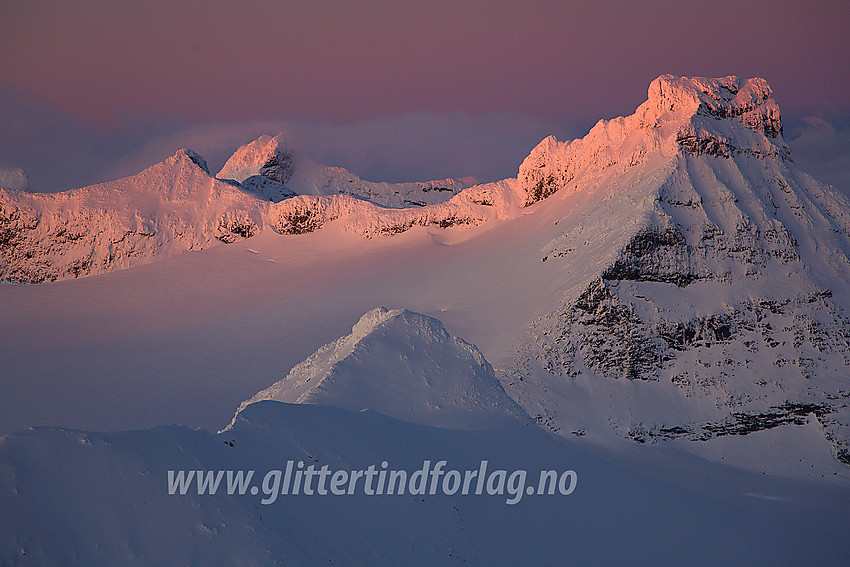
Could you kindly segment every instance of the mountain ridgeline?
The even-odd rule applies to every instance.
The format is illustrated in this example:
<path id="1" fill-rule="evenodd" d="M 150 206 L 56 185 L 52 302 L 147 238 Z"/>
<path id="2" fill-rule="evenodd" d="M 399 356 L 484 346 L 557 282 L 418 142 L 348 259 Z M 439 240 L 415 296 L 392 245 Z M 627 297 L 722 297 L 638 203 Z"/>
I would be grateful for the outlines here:
<path id="1" fill-rule="evenodd" d="M 473 178 L 393 184 L 364 181 L 342 168 L 324 166 L 285 150 L 281 137 L 263 137 L 237 150 L 217 176 L 212 176 L 204 159 L 193 151 L 185 149 L 132 177 L 54 194 L 42 194 L 0 188 L 0 280 L 27 283 L 63 280 L 108 272 L 143 264 L 191 250 L 200 250 L 249 238 L 266 229 L 285 235 L 312 232 L 339 218 L 350 219 L 350 229 L 366 237 L 403 232 L 415 225 L 447 226 L 482 222 L 484 216 L 468 212 L 457 215 L 452 207 L 426 206 L 442 203 L 476 182 Z"/>

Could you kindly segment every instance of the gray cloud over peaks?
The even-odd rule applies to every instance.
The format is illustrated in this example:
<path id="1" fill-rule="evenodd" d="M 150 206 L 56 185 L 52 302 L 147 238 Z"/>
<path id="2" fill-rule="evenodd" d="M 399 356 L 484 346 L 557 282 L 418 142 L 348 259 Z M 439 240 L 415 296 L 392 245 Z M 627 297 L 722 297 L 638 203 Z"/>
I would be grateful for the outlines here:
<path id="1" fill-rule="evenodd" d="M 291 149 L 324 164 L 341 166 L 366 179 L 377 181 L 407 181 L 472 176 L 487 181 L 515 176 L 519 165 L 533 146 L 550 133 L 562 139 L 583 135 L 589 125 L 579 126 L 516 114 L 411 113 L 350 122 L 341 122 L 295 119 L 248 120 L 187 125 L 161 118 L 136 119 L 110 132 L 99 131 L 86 126 L 33 97 L 8 89 L 0 90 L 0 168 L 23 169 L 28 176 L 31 190 L 53 192 L 115 179 L 132 175 L 164 159 L 181 148 L 193 149 L 206 158 L 215 173 L 236 148 L 264 134 L 274 135 L 283 132 Z"/>

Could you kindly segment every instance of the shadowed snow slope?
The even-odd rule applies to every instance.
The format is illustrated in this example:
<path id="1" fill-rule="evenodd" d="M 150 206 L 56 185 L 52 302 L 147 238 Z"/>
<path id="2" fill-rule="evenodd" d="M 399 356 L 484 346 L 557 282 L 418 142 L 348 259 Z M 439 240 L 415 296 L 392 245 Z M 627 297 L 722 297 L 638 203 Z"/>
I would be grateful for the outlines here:
<path id="1" fill-rule="evenodd" d="M 173 426 L 144 431 L 102 433 L 40 428 L 0 438 L 0 564 L 21 566 L 212 565 L 589 565 L 755 565 L 840 565 L 850 541 L 846 527 L 847 487 L 793 483 L 658 454 L 656 467 L 665 478 L 642 474 L 581 451 L 575 443 L 557 441 L 532 424 L 476 432 L 433 428 L 394 420 L 374 412 L 353 412 L 325 406 L 260 402 L 243 409 L 231 430 L 217 434 Z M 477 471 L 486 459 L 487 473 L 527 471 L 527 477 L 480 493 L 446 495 L 439 486 L 435 493 L 411 494 L 409 477 L 404 490 L 369 496 L 362 477 L 354 494 L 332 495 L 328 480 L 321 496 L 317 477 L 310 482 L 313 495 L 282 494 L 266 505 L 267 490 L 284 486 L 263 480 L 268 471 L 285 469 L 288 460 L 328 471 L 378 470 L 414 472 L 445 459 L 444 470 Z M 540 470 L 575 471 L 578 479 L 573 494 L 529 495 L 522 488 L 537 488 Z M 243 494 L 227 495 L 227 472 L 254 471 Z M 184 494 L 168 494 L 168 471 L 193 471 Z M 212 482 L 221 477 L 216 494 L 198 494 L 198 475 Z"/>
<path id="2" fill-rule="evenodd" d="M 243 403 L 239 411 L 253 403 L 264 400 L 331 405 L 352 410 L 372 409 L 394 418 L 427 425 L 460 428 L 487 427 L 510 418 L 527 418 L 522 410 L 505 392 L 491 366 L 475 346 L 448 334 L 440 321 L 411 311 L 376 308 L 365 314 L 353 328 L 351 334 L 325 346 L 292 369 L 287 376 Z"/>

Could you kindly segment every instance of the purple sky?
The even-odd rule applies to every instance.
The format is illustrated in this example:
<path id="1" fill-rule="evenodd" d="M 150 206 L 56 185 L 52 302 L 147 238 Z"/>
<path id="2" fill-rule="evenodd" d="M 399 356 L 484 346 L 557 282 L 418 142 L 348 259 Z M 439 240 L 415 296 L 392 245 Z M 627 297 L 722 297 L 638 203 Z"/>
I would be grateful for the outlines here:
<path id="1" fill-rule="evenodd" d="M 236 138 L 227 147 L 247 141 L 262 126 L 291 128 L 333 160 L 332 138 L 343 136 L 350 143 L 366 140 L 376 150 L 393 145 L 428 154 L 428 149 L 393 131 L 394 120 L 418 139 L 448 136 L 457 147 L 480 142 L 479 154 L 502 151 L 512 171 L 536 139 L 547 133 L 580 135 L 595 120 L 629 113 L 644 100 L 648 82 L 659 74 L 764 76 L 770 83 L 786 117 L 816 116 L 843 119 L 850 115 L 850 14 L 845 1 L 606 1 L 582 2 L 448 1 L 280 2 L 276 1 L 114 1 L 6 2 L 0 9 L 0 100 L 6 107 L 4 128 L 21 139 L 44 137 L 36 131 L 57 120 L 64 125 L 55 138 L 76 136 L 95 160 L 133 162 L 133 156 L 157 143 L 216 125 L 219 137 L 230 131 Z M 361 151 L 360 174 L 389 177 L 426 174 L 412 166 L 383 166 L 367 151 Z M 447 174 L 502 175 L 502 170 L 471 155 L 467 173 L 447 164 Z M 27 143 L 13 150 L 0 144 L 0 166 L 26 165 Z M 487 146 L 494 122 L 510 129 L 503 144 Z M 357 158 L 339 149 L 337 159 L 356 169 Z M 323 127 L 329 140 L 316 138 Z"/>

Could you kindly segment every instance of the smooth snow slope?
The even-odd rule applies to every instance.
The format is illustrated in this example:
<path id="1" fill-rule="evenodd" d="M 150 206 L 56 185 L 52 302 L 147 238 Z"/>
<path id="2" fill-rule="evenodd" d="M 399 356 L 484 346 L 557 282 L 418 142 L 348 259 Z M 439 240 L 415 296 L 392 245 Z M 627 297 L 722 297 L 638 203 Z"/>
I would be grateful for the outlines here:
<path id="1" fill-rule="evenodd" d="M 668 468 L 667 480 L 641 474 L 581 450 L 578 443 L 557 441 L 533 425 L 478 431 L 443 429 L 397 421 L 374 412 L 350 412 L 332 407 L 264 401 L 245 408 L 232 429 L 217 435 L 173 426 L 144 431 L 103 433 L 43 428 L 14 434 L 0 439 L 0 563 L 22 566 L 79 565 L 455 565 L 682 565 L 842 565 L 850 541 L 846 527 L 847 488 L 794 483 L 686 460 L 682 455 L 656 454 L 657 467 Z M 237 496 L 198 494 L 167 495 L 167 470 L 255 471 L 254 486 L 260 486 L 266 471 L 283 468 L 289 459 L 335 470 L 361 469 L 387 461 L 389 470 L 417 471 L 425 461 L 447 460 L 446 469 L 475 470 L 487 459 L 489 471 L 526 469 L 531 480 L 539 470 L 576 471 L 576 490 L 570 495 L 525 495 L 515 505 L 506 505 L 506 495 L 405 495 L 281 496 L 269 506 L 260 503 L 266 494 Z"/>

